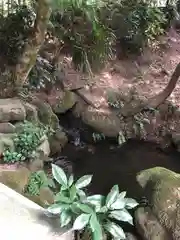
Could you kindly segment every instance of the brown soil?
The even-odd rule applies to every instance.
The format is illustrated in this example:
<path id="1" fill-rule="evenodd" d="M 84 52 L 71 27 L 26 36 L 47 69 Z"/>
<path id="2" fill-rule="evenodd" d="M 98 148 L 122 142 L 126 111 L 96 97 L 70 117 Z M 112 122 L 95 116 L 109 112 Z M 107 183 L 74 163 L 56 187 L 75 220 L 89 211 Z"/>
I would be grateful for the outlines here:
<path id="1" fill-rule="evenodd" d="M 171 28 L 166 36 L 161 37 L 155 48 L 149 48 L 144 51 L 143 55 L 139 56 L 132 56 L 124 60 L 115 60 L 107 64 L 107 66 L 98 74 L 97 74 L 92 78 L 82 75 L 73 70 L 71 59 L 67 57 L 61 56 L 60 59 L 64 66 L 67 78 L 64 83 L 65 87 L 71 89 L 77 88 L 80 86 L 84 86 L 84 93 L 89 100 L 97 107 L 106 109 L 108 105 L 107 92 L 113 91 L 126 92 L 132 89 L 135 89 L 137 93 L 141 96 L 151 97 L 157 94 L 165 88 L 176 66 L 180 61 L 180 34 Z M 150 126 L 151 129 L 147 130 L 148 134 L 148 140 L 155 140 L 157 143 L 162 141 L 157 133 L 163 129 L 166 128 L 169 133 L 174 131 L 179 132 L 180 128 L 179 120 L 180 114 L 177 118 L 168 113 L 169 106 L 175 106 L 179 113 L 180 102 L 180 96 L 179 91 L 180 87 L 180 83 L 178 82 L 175 88 L 165 105 L 161 106 L 161 116 L 151 120 L 154 121 L 153 126 Z M 58 91 L 54 92 L 48 97 L 51 102 L 59 93 Z"/>
<path id="2" fill-rule="evenodd" d="M 136 88 L 139 94 L 147 96 L 147 97 L 152 96 L 158 93 L 163 89 L 164 89 L 168 82 L 172 73 L 177 65 L 180 61 L 180 34 L 171 29 L 167 35 L 160 38 L 158 44 L 155 49 L 146 49 L 142 55 L 137 57 L 132 57 L 132 56 L 128 59 L 116 61 L 116 60 L 109 63 L 107 65 L 100 73 L 94 76 L 91 80 L 84 76 L 83 76 L 72 70 L 71 59 L 62 57 L 63 61 L 66 65 L 65 67 L 67 71 L 67 80 L 65 83 L 66 87 L 73 88 L 79 86 L 86 85 L 92 95 L 97 93 L 97 89 L 106 90 L 111 88 L 115 90 L 119 89 L 122 91 L 126 89 L 132 88 Z M 169 98 L 169 99 L 173 104 L 180 105 L 180 97 L 179 93 L 180 83 L 178 83 L 175 89 Z"/>

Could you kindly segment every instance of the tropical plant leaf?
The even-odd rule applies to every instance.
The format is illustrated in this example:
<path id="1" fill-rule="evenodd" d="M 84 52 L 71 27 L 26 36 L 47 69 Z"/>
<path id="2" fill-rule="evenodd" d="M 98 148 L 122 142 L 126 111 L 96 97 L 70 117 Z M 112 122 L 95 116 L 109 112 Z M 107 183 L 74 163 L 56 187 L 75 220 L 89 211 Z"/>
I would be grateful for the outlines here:
<path id="1" fill-rule="evenodd" d="M 93 239 L 96 240 L 101 240 L 103 239 L 103 235 L 102 228 L 97 218 L 96 214 L 93 214 L 90 219 L 90 228 L 93 234 Z"/>
<path id="2" fill-rule="evenodd" d="M 60 215 L 60 221 L 61 227 L 67 226 L 70 222 L 72 218 L 72 216 L 70 212 L 66 210 L 64 210 Z"/>
<path id="3" fill-rule="evenodd" d="M 76 184 L 76 188 L 80 189 L 85 187 L 89 185 L 92 179 L 92 175 L 86 175 L 77 180 Z"/>
<path id="4" fill-rule="evenodd" d="M 118 225 L 112 222 L 109 222 L 105 225 L 104 226 L 105 230 L 111 234 L 115 239 L 126 239 L 125 233 L 124 232 L 122 228 Z"/>
<path id="5" fill-rule="evenodd" d="M 109 216 L 109 217 L 113 218 L 117 220 L 130 223 L 132 226 L 133 224 L 133 219 L 129 212 L 125 209 L 121 210 L 112 211 Z"/>
<path id="6" fill-rule="evenodd" d="M 61 168 L 54 164 L 52 164 L 52 173 L 55 180 L 60 184 L 64 186 L 67 186 L 67 178 L 65 173 Z"/>
<path id="7" fill-rule="evenodd" d="M 71 203 L 71 199 L 67 198 L 69 197 L 64 196 L 62 192 L 60 192 L 56 194 L 55 198 L 55 202 L 60 202 L 69 204 L 67 203 Z"/>
<path id="8" fill-rule="evenodd" d="M 109 208 L 108 210 L 107 206 L 102 206 L 104 207 L 100 208 L 99 212 L 98 210 L 97 212 L 101 213 L 105 213 L 108 212 Z"/>
<path id="9" fill-rule="evenodd" d="M 77 189 L 77 193 L 79 196 L 81 201 L 82 201 L 86 200 L 87 196 L 86 198 L 86 193 L 82 190 L 81 189 Z"/>
<path id="10" fill-rule="evenodd" d="M 118 185 L 114 185 L 109 193 L 106 198 L 106 205 L 108 208 L 117 200 L 119 193 L 119 189 Z"/>
<path id="11" fill-rule="evenodd" d="M 118 198 L 112 205 L 111 203 L 110 209 L 115 210 L 117 210 L 124 209 L 126 205 L 126 202 L 124 198 Z"/>
<path id="12" fill-rule="evenodd" d="M 129 198 L 125 198 L 126 206 L 127 209 L 131 209 L 134 208 L 139 205 L 135 199 Z"/>
<path id="13" fill-rule="evenodd" d="M 73 183 L 74 181 L 74 176 L 72 175 L 71 174 L 68 181 L 68 185 L 70 188 Z"/>
<path id="14" fill-rule="evenodd" d="M 94 206 L 96 211 L 96 212 L 100 211 L 101 207 L 102 209 L 103 200 L 106 198 L 102 195 L 95 195 L 87 197 L 87 203 L 88 203 Z"/>
<path id="15" fill-rule="evenodd" d="M 94 210 L 89 206 L 86 204 L 78 203 L 76 204 L 77 208 L 79 208 L 82 212 L 86 213 L 90 213 L 90 214 L 94 212 Z"/>
<path id="16" fill-rule="evenodd" d="M 76 197 L 77 191 L 76 186 L 74 185 L 72 185 L 69 191 L 71 201 L 74 201 Z"/>
<path id="17" fill-rule="evenodd" d="M 119 198 L 123 198 L 124 199 L 126 195 L 126 191 L 124 191 L 120 193 L 118 197 Z"/>
<path id="18" fill-rule="evenodd" d="M 47 210 L 51 213 L 56 214 L 60 214 L 63 210 L 67 210 L 69 207 L 69 205 L 67 204 L 60 204 L 54 203 L 56 204 L 51 204 L 53 205 L 49 206 Z"/>
<path id="19" fill-rule="evenodd" d="M 84 229 L 85 226 L 89 223 L 90 217 L 92 215 L 88 214 L 80 214 L 82 215 L 78 216 L 74 222 L 73 226 L 73 230 L 80 230 Z"/>

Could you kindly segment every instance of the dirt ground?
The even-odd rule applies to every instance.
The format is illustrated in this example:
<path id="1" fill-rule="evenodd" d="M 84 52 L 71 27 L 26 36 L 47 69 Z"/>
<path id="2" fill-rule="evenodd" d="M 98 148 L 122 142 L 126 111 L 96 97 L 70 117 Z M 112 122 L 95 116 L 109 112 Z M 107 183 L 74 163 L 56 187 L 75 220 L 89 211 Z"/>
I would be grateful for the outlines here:
<path id="1" fill-rule="evenodd" d="M 129 57 L 129 59 L 123 60 L 116 60 L 111 62 L 98 74 L 94 76 L 92 80 L 87 80 L 87 77 L 81 75 L 74 71 L 71 66 L 70 59 L 67 58 L 62 60 L 66 63 L 66 69 L 67 79 L 65 85 L 69 87 L 80 86 L 84 85 L 90 86 L 89 89 L 92 95 L 95 94 L 97 88 L 106 90 L 110 88 L 117 90 L 118 89 L 125 89 L 135 87 L 140 95 L 151 96 L 156 94 L 166 87 L 172 73 L 176 66 L 180 61 L 180 34 L 171 29 L 167 34 L 167 35 L 160 38 L 158 46 L 154 50 L 146 49 L 142 55 L 137 57 Z M 178 83 L 175 89 L 169 98 L 169 99 L 173 104 L 180 105 L 180 97 L 179 93 L 180 83 Z"/>

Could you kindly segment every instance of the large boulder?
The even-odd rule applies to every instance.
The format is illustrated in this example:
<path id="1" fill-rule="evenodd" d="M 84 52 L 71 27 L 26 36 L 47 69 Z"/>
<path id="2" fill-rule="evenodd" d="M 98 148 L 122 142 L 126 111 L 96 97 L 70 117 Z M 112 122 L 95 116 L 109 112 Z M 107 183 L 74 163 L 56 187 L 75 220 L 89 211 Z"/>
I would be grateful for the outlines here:
<path id="1" fill-rule="evenodd" d="M 140 232 L 145 240 L 158 240 L 171 239 L 175 240 L 180 239 L 180 175 L 174 172 L 164 168 L 160 167 L 155 167 L 155 168 L 144 170 L 137 175 L 137 180 L 140 185 L 144 190 L 144 195 L 146 196 L 150 206 L 149 210 L 145 209 L 137 210 L 136 217 L 137 226 Z"/>
<path id="2" fill-rule="evenodd" d="M 0 99 L 0 122 L 20 121 L 22 121 L 26 119 L 26 112 L 24 107 L 21 101 L 22 100 L 20 100 L 16 98 L 11 98 L 7 99 Z"/>
<path id="3" fill-rule="evenodd" d="M 114 137 L 118 135 L 119 131 L 123 129 L 123 125 L 122 127 L 123 121 L 122 123 L 120 119 L 116 114 L 116 112 L 113 112 L 109 107 L 103 108 L 97 109 L 99 108 L 95 108 L 92 106 L 87 106 L 87 104 L 81 101 L 79 101 L 76 105 L 73 111 L 74 115 L 79 117 L 80 116 L 84 123 L 90 126 L 96 130 L 94 131 L 97 131 L 104 134 L 105 136 L 110 137 Z"/>
<path id="4" fill-rule="evenodd" d="M 56 91 L 53 96 L 48 96 L 48 101 L 52 108 L 55 113 L 58 114 L 64 113 L 68 110 L 72 108 L 76 103 L 77 102 L 77 98 L 74 92 L 67 90 L 61 91 L 63 90 L 57 90 L 58 94 L 57 96 Z"/>

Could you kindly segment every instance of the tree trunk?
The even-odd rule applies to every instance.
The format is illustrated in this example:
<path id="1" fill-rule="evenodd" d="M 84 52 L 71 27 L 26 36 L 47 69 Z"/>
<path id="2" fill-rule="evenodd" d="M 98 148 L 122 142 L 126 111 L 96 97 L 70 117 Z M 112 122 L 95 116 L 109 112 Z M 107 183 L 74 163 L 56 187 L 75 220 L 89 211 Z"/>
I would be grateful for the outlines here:
<path id="1" fill-rule="evenodd" d="M 16 65 L 15 70 L 14 77 L 15 77 L 14 81 L 17 88 L 22 87 L 26 80 L 30 72 L 36 61 L 37 56 L 38 52 L 44 41 L 46 31 L 51 12 L 51 10 L 47 0 L 38 0 L 37 3 L 37 8 L 36 17 L 33 30 L 31 35 L 24 49 L 24 51 L 20 59 L 19 58 L 19 63 Z"/>
<path id="2" fill-rule="evenodd" d="M 9 97 L 14 95 L 17 91 L 19 89 L 23 86 L 30 72 L 36 61 L 37 55 L 40 48 L 44 41 L 45 35 L 47 28 L 48 23 L 51 13 L 51 9 L 48 0 L 37 0 L 37 4 L 36 17 L 33 29 L 31 34 L 26 44 L 25 45 L 24 50 L 18 62 L 15 66 L 5 70 L 1 77 L 1 84 L 0 97 Z"/>
<path id="3" fill-rule="evenodd" d="M 171 94 L 175 87 L 180 76 L 180 62 L 176 67 L 168 84 L 164 90 L 158 94 L 147 100 L 142 103 L 135 103 L 133 107 L 131 103 L 130 104 L 126 104 L 121 111 L 121 114 L 125 117 L 133 116 L 134 115 L 140 112 L 146 107 L 152 108 L 156 108 L 166 100 Z"/>

